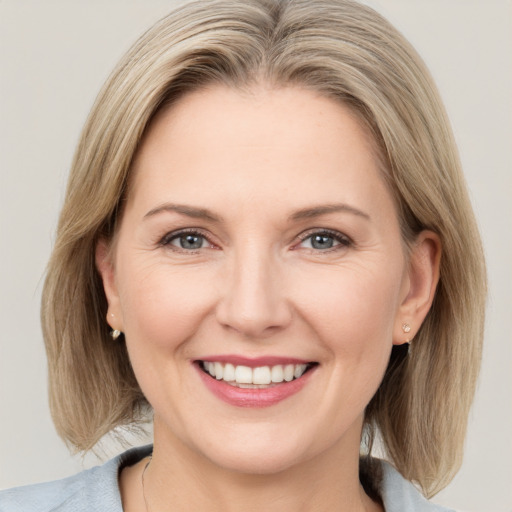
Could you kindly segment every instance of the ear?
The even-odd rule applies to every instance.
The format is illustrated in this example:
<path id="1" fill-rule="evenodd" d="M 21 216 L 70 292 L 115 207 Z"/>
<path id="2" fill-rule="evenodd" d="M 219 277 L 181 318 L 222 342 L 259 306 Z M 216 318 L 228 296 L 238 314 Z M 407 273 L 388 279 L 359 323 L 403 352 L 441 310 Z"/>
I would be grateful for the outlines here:
<path id="1" fill-rule="evenodd" d="M 115 279 L 115 271 L 112 257 L 110 244 L 104 239 L 100 239 L 97 244 L 95 254 L 95 260 L 97 269 L 101 276 L 104 290 L 108 304 L 108 308 L 106 320 L 112 329 L 123 331 L 123 321 L 119 296 Z"/>
<path id="2" fill-rule="evenodd" d="M 441 252 L 441 243 L 438 235 L 431 231 L 425 230 L 418 235 L 411 249 L 408 268 L 404 277 L 403 288 L 401 292 L 402 300 L 397 313 L 394 327 L 393 344 L 398 345 L 411 341 L 418 331 L 432 304 L 439 279 Z"/>

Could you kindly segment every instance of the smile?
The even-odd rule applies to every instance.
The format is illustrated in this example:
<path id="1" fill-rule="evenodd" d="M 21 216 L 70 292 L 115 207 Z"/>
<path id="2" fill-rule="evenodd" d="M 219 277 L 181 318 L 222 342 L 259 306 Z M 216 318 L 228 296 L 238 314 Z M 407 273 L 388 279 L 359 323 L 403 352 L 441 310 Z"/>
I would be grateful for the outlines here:
<path id="1" fill-rule="evenodd" d="M 218 361 L 212 358 L 208 360 L 196 360 L 194 366 L 207 389 L 216 397 L 232 406 L 248 408 L 260 408 L 274 405 L 298 393 L 307 385 L 315 371 L 319 367 L 318 363 L 282 358 L 264 358 L 256 360 L 227 356 Z"/>
<path id="2" fill-rule="evenodd" d="M 293 364 L 251 367 L 243 365 L 237 365 L 215 361 L 201 361 L 200 364 L 203 370 L 208 373 L 211 377 L 225 382 L 232 386 L 249 389 L 262 389 L 285 382 L 290 382 L 303 376 L 306 371 L 312 367 L 313 363 L 301 364 Z"/>

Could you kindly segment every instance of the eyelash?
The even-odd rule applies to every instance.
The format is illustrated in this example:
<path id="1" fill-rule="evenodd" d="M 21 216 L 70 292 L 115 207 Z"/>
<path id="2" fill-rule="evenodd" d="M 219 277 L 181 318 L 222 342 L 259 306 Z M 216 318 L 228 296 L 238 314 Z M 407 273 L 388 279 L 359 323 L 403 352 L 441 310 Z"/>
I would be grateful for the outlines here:
<path id="1" fill-rule="evenodd" d="M 171 242 L 180 238 L 187 235 L 191 235 L 196 236 L 202 238 L 211 246 L 213 245 L 205 234 L 199 229 L 189 228 L 190 229 L 185 229 L 168 233 L 159 241 L 158 245 L 161 247 L 167 247 L 171 246 L 174 251 L 182 253 L 191 254 L 195 254 L 199 252 L 202 248 L 195 250 L 185 249 L 174 246 L 172 246 Z"/>
<path id="2" fill-rule="evenodd" d="M 352 246 L 353 242 L 349 237 L 337 231 L 326 229 L 313 229 L 301 234 L 298 237 L 301 244 L 314 236 L 325 236 L 333 239 L 339 244 L 324 250 L 312 248 L 309 249 L 318 254 L 331 252 Z M 214 244 L 208 239 L 208 236 L 199 229 L 190 228 L 168 233 L 158 242 L 158 246 L 163 247 L 167 247 L 171 246 L 173 251 L 188 254 L 196 254 L 202 249 L 202 247 L 195 250 L 180 248 L 172 245 L 172 242 L 186 235 L 191 235 L 202 238 L 208 243 L 211 248 Z M 292 249 L 296 250 L 298 243 Z"/>
<path id="3" fill-rule="evenodd" d="M 327 229 L 315 229 L 310 230 L 298 236 L 301 243 L 315 236 L 323 236 L 331 238 L 335 240 L 339 244 L 330 248 L 322 250 L 312 248 L 310 249 L 316 253 L 328 253 L 345 248 L 352 246 L 353 244 L 352 240 L 347 236 L 338 231 Z"/>

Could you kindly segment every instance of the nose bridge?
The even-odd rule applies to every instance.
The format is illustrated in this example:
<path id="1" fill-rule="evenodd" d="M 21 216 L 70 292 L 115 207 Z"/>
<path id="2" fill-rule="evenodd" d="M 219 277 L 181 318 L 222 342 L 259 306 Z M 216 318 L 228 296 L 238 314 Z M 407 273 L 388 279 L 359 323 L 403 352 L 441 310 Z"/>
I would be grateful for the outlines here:
<path id="1" fill-rule="evenodd" d="M 228 263 L 229 267 L 226 277 L 226 282 L 222 284 L 223 296 L 218 307 L 218 318 L 221 323 L 249 337 L 259 337 L 267 335 L 282 327 L 286 326 L 290 319 L 290 312 L 283 287 L 282 267 L 276 255 L 268 248 L 252 243 L 234 251 Z"/>

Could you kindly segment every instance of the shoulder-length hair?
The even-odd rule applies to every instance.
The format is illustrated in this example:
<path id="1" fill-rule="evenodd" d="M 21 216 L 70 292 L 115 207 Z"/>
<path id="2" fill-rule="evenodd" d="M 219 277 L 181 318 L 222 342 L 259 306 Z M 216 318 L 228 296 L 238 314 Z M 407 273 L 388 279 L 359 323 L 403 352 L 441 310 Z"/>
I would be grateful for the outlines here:
<path id="1" fill-rule="evenodd" d="M 483 253 L 452 133 L 435 85 L 419 56 L 401 34 L 375 11 L 350 0 L 204 0 L 186 4 L 156 24 L 139 39 L 115 69 L 98 96 L 81 135 L 72 166 L 53 253 L 50 260 L 42 298 L 42 322 L 49 364 L 50 405 L 58 433 L 78 450 L 88 450 L 113 428 L 141 421 L 148 406 L 134 376 L 124 343 L 113 343 L 105 320 L 107 305 L 101 280 L 95 266 L 95 248 L 99 238 L 113 238 L 124 200 L 132 161 L 142 137 L 155 112 L 187 93 L 215 82 L 242 88 L 261 81 L 275 87 L 296 86 L 308 88 L 349 105 L 370 130 L 384 160 L 384 174 L 396 201 L 404 242 L 409 245 L 421 230 L 430 229 L 439 235 L 443 250 L 439 282 L 434 302 L 407 356 L 393 353 L 384 380 L 366 410 L 365 431 L 368 446 L 378 432 L 388 457 L 405 477 L 419 484 L 428 496 L 446 485 L 460 466 L 468 414 L 474 393 L 481 357 L 486 283 Z"/>

